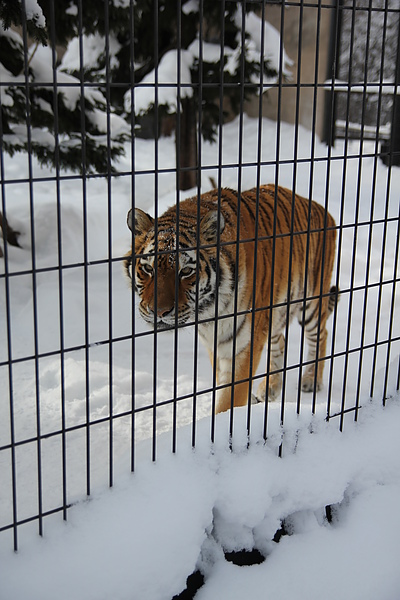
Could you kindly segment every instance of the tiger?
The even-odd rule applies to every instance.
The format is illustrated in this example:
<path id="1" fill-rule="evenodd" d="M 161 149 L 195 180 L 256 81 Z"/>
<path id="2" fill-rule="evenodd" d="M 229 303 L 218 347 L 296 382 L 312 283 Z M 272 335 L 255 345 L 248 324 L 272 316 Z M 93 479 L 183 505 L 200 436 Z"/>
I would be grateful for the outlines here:
<path id="1" fill-rule="evenodd" d="M 234 407 L 276 399 L 282 388 L 286 327 L 295 315 L 304 330 L 308 352 L 301 379 L 301 389 L 305 392 L 316 392 L 321 389 L 327 340 L 326 322 L 338 299 L 338 287 L 330 286 L 335 258 L 336 226 L 334 219 L 320 204 L 302 197 L 283 187 L 268 184 L 239 193 L 229 188 L 215 189 L 182 201 L 170 208 L 156 220 L 139 208 L 128 211 L 127 224 L 133 235 L 134 245 L 124 258 L 124 270 L 139 297 L 139 311 L 144 320 L 159 331 L 196 323 L 200 337 L 208 352 L 217 380 L 216 412 L 220 413 Z M 268 343 L 269 371 L 262 379 L 255 394 L 251 394 L 253 375 L 258 367 L 263 349 Z"/>

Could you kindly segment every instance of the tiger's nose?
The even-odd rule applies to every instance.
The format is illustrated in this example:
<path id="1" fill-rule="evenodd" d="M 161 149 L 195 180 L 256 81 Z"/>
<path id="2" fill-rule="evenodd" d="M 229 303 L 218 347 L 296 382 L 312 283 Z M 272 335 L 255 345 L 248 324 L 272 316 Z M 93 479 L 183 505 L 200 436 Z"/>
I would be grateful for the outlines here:
<path id="1" fill-rule="evenodd" d="M 173 307 L 169 308 L 161 307 L 157 307 L 157 316 L 160 318 L 164 318 L 170 314 L 173 310 Z"/>

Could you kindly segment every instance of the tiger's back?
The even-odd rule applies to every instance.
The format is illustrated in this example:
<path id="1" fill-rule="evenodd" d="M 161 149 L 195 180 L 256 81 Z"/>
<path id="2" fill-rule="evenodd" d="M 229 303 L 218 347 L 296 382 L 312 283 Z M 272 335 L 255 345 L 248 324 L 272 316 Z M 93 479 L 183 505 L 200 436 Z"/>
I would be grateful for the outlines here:
<path id="1" fill-rule="evenodd" d="M 304 391 L 318 390 L 322 383 L 323 360 L 315 367 L 317 360 L 325 355 L 327 333 L 325 324 L 336 298 L 336 290 L 330 286 L 335 254 L 335 221 L 319 204 L 303 198 L 284 188 L 266 185 L 242 193 L 238 201 L 238 193 L 228 189 L 215 190 L 187 200 L 168 210 L 155 221 L 137 208 L 127 223 L 135 232 L 135 264 L 132 270 L 132 256 L 128 255 L 125 266 L 141 299 L 140 312 L 146 320 L 161 329 L 196 321 L 199 325 L 199 333 L 216 367 L 218 385 L 223 386 L 218 392 L 218 411 L 229 409 L 233 400 L 235 406 L 246 404 L 251 394 L 251 380 L 269 336 L 271 345 L 268 384 L 264 379 L 257 392 L 257 399 L 276 398 L 281 386 L 284 342 L 283 331 L 287 321 L 295 315 L 304 328 L 309 350 L 301 385 Z"/>

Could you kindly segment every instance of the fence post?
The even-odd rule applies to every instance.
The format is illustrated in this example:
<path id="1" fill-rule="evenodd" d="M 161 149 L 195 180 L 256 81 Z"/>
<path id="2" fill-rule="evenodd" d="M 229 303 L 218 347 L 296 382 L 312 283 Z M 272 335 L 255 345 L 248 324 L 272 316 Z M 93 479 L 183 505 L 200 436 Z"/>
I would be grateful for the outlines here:
<path id="1" fill-rule="evenodd" d="M 386 166 L 400 166 L 400 97 L 398 88 L 400 83 L 400 16 L 398 16 L 399 20 L 398 24 L 399 28 L 395 75 L 394 87 L 393 104 L 391 131 L 391 135 L 390 139 L 381 145 L 381 159 Z"/>
<path id="2" fill-rule="evenodd" d="M 336 7 L 332 8 L 330 33 L 329 50 L 327 65 L 327 78 L 333 82 L 338 78 L 339 58 L 339 54 L 341 35 L 342 0 L 335 0 Z M 336 101 L 334 90 L 325 90 L 324 117 L 324 123 L 321 141 L 326 143 L 330 147 L 334 147 L 335 137 Z"/>

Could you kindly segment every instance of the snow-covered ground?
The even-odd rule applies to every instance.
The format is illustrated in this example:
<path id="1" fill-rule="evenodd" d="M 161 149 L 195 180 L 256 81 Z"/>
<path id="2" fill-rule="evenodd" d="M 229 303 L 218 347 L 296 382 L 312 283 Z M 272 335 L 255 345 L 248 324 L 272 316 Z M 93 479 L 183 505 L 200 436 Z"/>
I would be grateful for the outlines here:
<path id="1" fill-rule="evenodd" d="M 122 273 L 120 258 L 129 248 L 130 235 L 125 223 L 132 196 L 132 178 L 127 174 L 111 181 L 70 179 L 60 181 L 61 246 L 59 250 L 57 227 L 57 187 L 50 171 L 33 164 L 34 186 L 24 182 L 29 173 L 26 155 L 5 159 L 5 178 L 21 181 L 4 186 L 9 224 L 21 232 L 21 249 L 9 247 L 10 279 L 11 347 L 7 341 L 6 318 L 0 320 L 0 362 L 34 356 L 35 348 L 46 357 L 12 364 L 15 441 L 34 440 L 17 447 L 17 520 L 28 519 L 38 513 L 38 488 L 42 493 L 44 512 L 60 507 L 63 498 L 62 459 L 66 461 L 65 489 L 68 501 L 74 503 L 64 524 L 60 513 L 44 519 L 44 539 L 37 536 L 37 523 L 19 527 L 20 553 L 12 553 L 12 531 L 0 533 L 0 599 L 169 599 L 184 588 L 186 577 L 198 567 L 205 574 L 205 584 L 195 598 L 204 599 L 249 597 L 399 600 L 400 405 L 396 389 L 400 343 L 379 344 L 374 360 L 374 343 L 400 337 L 399 299 L 394 295 L 393 278 L 399 276 L 399 264 L 395 264 L 398 235 L 400 169 L 389 170 L 367 153 L 372 149 L 365 144 L 362 160 L 355 144 L 345 162 L 340 144 L 327 163 L 327 149 L 302 128 L 296 143 L 294 126 L 281 125 L 279 167 L 275 164 L 277 124 L 263 120 L 261 158 L 258 154 L 258 122 L 244 118 L 243 145 L 239 145 L 239 119 L 223 127 L 222 170 L 218 172 L 219 145 L 202 147 L 202 191 L 211 188 L 210 176 L 225 186 L 249 188 L 260 182 L 278 182 L 324 204 L 342 227 L 338 245 L 339 285 L 342 291 L 334 333 L 334 361 L 326 361 L 324 389 L 317 396 L 316 415 L 311 415 L 310 398 L 302 394 L 300 415 L 296 414 L 298 370 L 288 368 L 283 429 L 280 401 L 268 406 L 267 443 L 262 440 L 265 406 L 252 406 L 248 449 L 246 409 L 235 410 L 232 453 L 229 449 L 229 414 L 216 418 L 215 445 L 210 444 L 210 393 L 212 371 L 202 346 L 196 355 L 193 331 L 180 332 L 175 366 L 172 334 L 157 335 L 157 360 L 154 374 L 153 334 L 139 336 L 132 344 L 131 333 L 148 331 L 132 309 L 133 299 Z M 159 213 L 176 200 L 173 139 L 162 139 L 157 143 L 137 139 L 133 161 L 129 151 L 118 167 L 124 172 L 135 166 L 134 192 L 136 205 L 154 213 L 154 196 L 157 189 Z M 177 404 L 176 455 L 172 455 L 174 402 L 157 407 L 155 445 L 153 437 L 153 410 L 139 411 L 134 418 L 135 474 L 129 474 L 131 462 L 133 357 L 135 377 L 135 408 L 152 407 L 156 376 L 156 403 L 173 399 L 175 369 L 178 394 L 188 396 Z M 0 451 L 0 527 L 12 521 L 10 451 Z M 0 366 L 0 447 L 10 444 L 9 370 Z M 33 292 L 30 217 L 30 194 L 33 198 L 35 259 L 38 270 L 56 266 L 61 255 L 62 269 L 64 354 L 61 360 L 59 271 L 39 271 Z M 350 412 L 340 433 L 337 418 L 325 424 L 328 381 L 332 374 L 332 410 L 354 406 L 359 380 L 361 411 L 356 425 Z M 225 561 L 223 551 L 257 547 L 267 558 L 261 566 L 239 567 Z M 67 434 L 64 457 L 61 434 L 42 439 L 40 449 L 42 476 L 38 482 L 36 435 L 60 431 L 64 418 L 66 427 L 77 427 Z M 288 366 L 298 363 L 300 328 L 294 323 L 290 330 Z M 277 544 L 272 540 L 283 518 L 290 533 Z M 194 390 L 196 394 L 196 451 L 191 449 Z M 91 501 L 86 502 L 88 440 L 90 448 Z M 389 372 L 388 407 L 380 408 L 387 368 Z M 371 372 L 376 358 L 374 400 L 369 402 Z M 5 283 L 1 278 L 0 311 L 6 315 Z M 113 489 L 107 490 L 110 474 L 110 438 L 112 444 Z M 324 517 L 325 505 L 334 505 L 331 524 Z M 153 175 L 156 148 L 159 168 L 168 172 Z M 33 307 L 37 307 L 37 339 L 34 334 Z M 84 268 L 86 238 L 88 267 Z M 158 461 L 152 463 L 154 444 Z M 65 397 L 60 389 L 63 372 Z M 276 455 L 282 441 L 282 459 Z M 125 415 L 110 422 L 110 415 Z M 264 164 L 258 172 L 258 157 Z"/>

